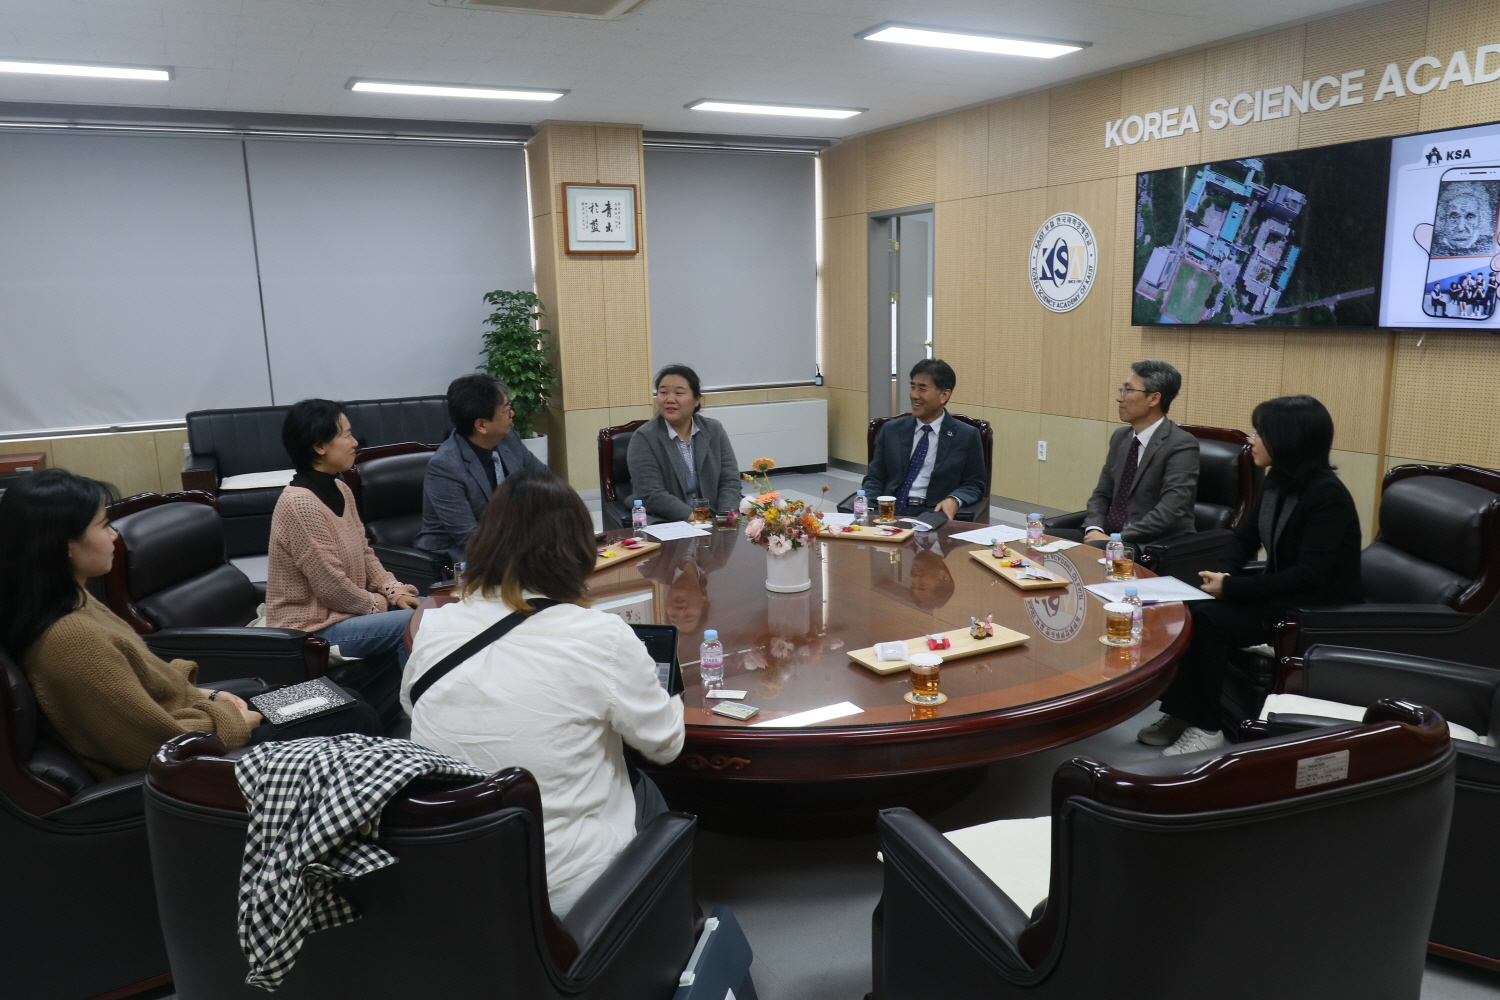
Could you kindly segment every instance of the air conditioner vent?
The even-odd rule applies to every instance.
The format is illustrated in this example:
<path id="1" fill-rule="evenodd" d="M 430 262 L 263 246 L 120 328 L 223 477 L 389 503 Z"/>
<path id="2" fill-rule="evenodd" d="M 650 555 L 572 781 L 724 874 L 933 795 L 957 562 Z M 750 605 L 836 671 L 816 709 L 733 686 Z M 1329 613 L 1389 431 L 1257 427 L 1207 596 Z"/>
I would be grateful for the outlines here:
<path id="1" fill-rule="evenodd" d="M 520 0 L 432 0 L 433 4 L 488 10 L 605 19 L 618 18 L 644 5 L 649 0 Z"/>

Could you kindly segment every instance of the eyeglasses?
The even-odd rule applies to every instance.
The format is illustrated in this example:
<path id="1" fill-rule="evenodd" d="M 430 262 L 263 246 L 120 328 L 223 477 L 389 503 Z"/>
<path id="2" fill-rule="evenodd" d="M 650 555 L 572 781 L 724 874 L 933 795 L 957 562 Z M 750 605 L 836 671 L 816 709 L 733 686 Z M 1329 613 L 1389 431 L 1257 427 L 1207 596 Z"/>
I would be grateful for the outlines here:
<path id="1" fill-rule="evenodd" d="M 1122 397 L 1127 395 L 1131 392 L 1140 392 L 1145 394 L 1148 390 L 1136 388 L 1127 384 L 1123 384 L 1117 391 L 1117 397 Z"/>

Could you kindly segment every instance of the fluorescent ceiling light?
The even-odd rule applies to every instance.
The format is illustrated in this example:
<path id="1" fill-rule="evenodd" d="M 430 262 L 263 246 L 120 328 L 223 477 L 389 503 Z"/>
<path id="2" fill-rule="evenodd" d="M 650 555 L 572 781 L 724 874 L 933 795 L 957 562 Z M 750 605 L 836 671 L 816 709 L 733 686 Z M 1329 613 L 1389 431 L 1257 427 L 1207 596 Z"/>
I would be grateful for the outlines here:
<path id="1" fill-rule="evenodd" d="M 1088 47 L 1091 43 L 1012 37 L 891 24 L 878 27 L 857 36 L 866 40 L 898 43 L 1008 55 L 1014 55 L 1041 58 L 1052 58 Z"/>
<path id="2" fill-rule="evenodd" d="M 0 72 L 26 74 L 160 81 L 170 81 L 172 77 L 171 69 L 125 67 L 113 66 L 16 61 L 0 60 Z"/>
<path id="3" fill-rule="evenodd" d="M 513 100 L 553 101 L 567 94 L 566 90 L 538 90 L 387 82 L 364 80 L 352 80 L 348 88 L 354 91 L 425 96 Z"/>
<path id="4" fill-rule="evenodd" d="M 685 106 L 691 110 L 727 112 L 749 114 L 838 119 L 844 119 L 863 113 L 864 109 L 849 109 L 759 104 L 742 102 L 733 102 L 710 100 L 699 100 Z"/>

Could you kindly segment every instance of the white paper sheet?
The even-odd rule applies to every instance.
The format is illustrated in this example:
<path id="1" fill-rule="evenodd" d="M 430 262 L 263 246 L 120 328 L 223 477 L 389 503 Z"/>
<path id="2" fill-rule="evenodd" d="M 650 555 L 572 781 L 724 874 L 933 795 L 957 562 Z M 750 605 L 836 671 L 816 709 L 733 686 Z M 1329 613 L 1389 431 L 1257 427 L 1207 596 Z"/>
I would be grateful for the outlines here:
<path id="1" fill-rule="evenodd" d="M 1053 553 L 1062 551 L 1079 545 L 1083 543 L 1062 539 L 1059 539 L 1040 546 L 1035 547 L 1035 551 L 1047 553 Z"/>
<path id="2" fill-rule="evenodd" d="M 661 541 L 710 535 L 710 532 L 687 522 L 665 522 L 657 524 L 649 525 L 644 528 L 646 533 Z"/>
<path id="3" fill-rule="evenodd" d="M 1085 586 L 1086 590 L 1108 603 L 1122 600 L 1127 586 L 1136 586 L 1140 597 L 1144 603 L 1151 604 L 1199 600 L 1213 600 L 1212 596 L 1173 577 L 1157 577 L 1132 581 L 1109 582 Z"/>
<path id="4" fill-rule="evenodd" d="M 904 522 L 916 531 L 921 532 L 935 530 L 931 524 L 916 518 L 904 517 L 898 518 L 898 522 Z"/>
<path id="5" fill-rule="evenodd" d="M 830 512 L 825 512 L 822 516 L 822 520 L 825 525 L 836 527 L 851 526 L 854 522 L 855 515 L 852 513 Z"/>
<path id="6" fill-rule="evenodd" d="M 756 727 L 799 727 L 846 716 L 863 713 L 862 709 L 846 701 L 832 705 L 762 722 L 751 724 Z"/>
<path id="7" fill-rule="evenodd" d="M 1008 543 L 1026 539 L 1026 529 L 1008 525 L 1000 524 L 976 528 L 949 536 L 958 540 L 984 545 L 988 545 L 993 541 Z"/>

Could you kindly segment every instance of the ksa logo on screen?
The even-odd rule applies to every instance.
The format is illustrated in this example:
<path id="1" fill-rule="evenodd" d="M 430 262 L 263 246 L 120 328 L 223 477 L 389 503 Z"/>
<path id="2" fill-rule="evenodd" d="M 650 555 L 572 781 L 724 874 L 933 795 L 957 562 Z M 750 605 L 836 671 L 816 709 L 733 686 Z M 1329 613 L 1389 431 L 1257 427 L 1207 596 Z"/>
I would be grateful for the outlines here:
<path id="1" fill-rule="evenodd" d="M 1030 251 L 1030 277 L 1034 293 L 1044 306 L 1055 313 L 1073 310 L 1085 299 L 1093 284 L 1097 273 L 1097 248 L 1091 229 L 1081 217 L 1070 213 L 1060 213 L 1048 219 L 1038 230 Z"/>

